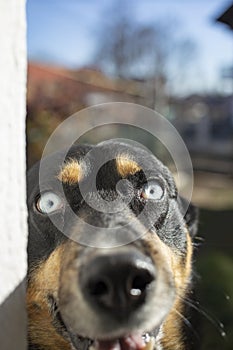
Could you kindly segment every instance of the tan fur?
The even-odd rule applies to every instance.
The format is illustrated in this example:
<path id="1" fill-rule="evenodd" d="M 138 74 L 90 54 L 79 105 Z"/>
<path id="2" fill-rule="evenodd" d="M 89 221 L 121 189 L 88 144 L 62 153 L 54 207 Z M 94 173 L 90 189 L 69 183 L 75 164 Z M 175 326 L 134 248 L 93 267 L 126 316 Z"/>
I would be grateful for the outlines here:
<path id="1" fill-rule="evenodd" d="M 58 288 L 61 265 L 61 255 L 63 250 L 63 246 L 59 246 L 50 256 L 47 260 L 37 267 L 34 268 L 28 284 L 27 297 L 27 307 L 29 323 L 28 326 L 29 337 L 34 344 L 37 344 L 47 350 L 70 350 L 70 345 L 56 330 L 52 322 L 52 317 L 48 300 L 48 296 L 51 295 L 57 297 Z"/>
<path id="2" fill-rule="evenodd" d="M 189 233 L 187 229 L 186 235 L 187 239 L 187 246 L 186 263 L 186 270 L 185 268 L 186 274 L 186 278 L 187 282 L 190 282 L 192 267 L 192 263 L 193 247 L 191 238 Z"/>
<path id="3" fill-rule="evenodd" d="M 78 162 L 77 160 L 71 159 L 70 158 L 69 162 L 64 165 L 57 177 L 58 179 L 64 183 L 71 185 L 79 182 L 83 177 L 83 172 L 81 166 Z"/>
<path id="4" fill-rule="evenodd" d="M 141 168 L 134 160 L 130 159 L 128 155 L 126 154 L 122 154 L 118 156 L 117 155 L 116 162 L 117 170 L 121 177 L 125 178 L 130 175 L 134 175 L 137 172 L 141 170 Z"/>
<path id="5" fill-rule="evenodd" d="M 162 347 L 162 349 L 167 350 L 184 350 L 183 342 L 182 327 L 183 320 L 181 315 L 182 315 L 183 310 L 182 309 L 182 305 L 181 301 L 177 298 L 174 304 L 173 308 L 169 314 L 162 327 L 163 335 L 163 337 L 161 341 Z"/>
<path id="6" fill-rule="evenodd" d="M 165 321 L 162 328 L 164 336 L 161 342 L 164 349 L 180 350 L 184 350 L 182 330 L 182 326 L 184 322 L 183 315 L 183 309 L 184 305 L 183 300 L 184 299 L 190 282 L 191 274 L 192 248 L 191 238 L 188 232 L 186 233 L 187 241 L 187 249 L 185 259 L 171 251 L 172 263 L 172 269 L 177 292 L 177 295 L 172 309 Z"/>
<path id="7" fill-rule="evenodd" d="M 163 266 L 163 268 L 166 268 L 166 264 L 169 270 L 176 287 L 177 293 L 179 293 L 183 282 L 183 278 L 185 267 L 183 267 L 181 263 L 182 257 L 177 256 L 172 250 L 155 235 L 154 236 L 153 232 L 150 238 L 146 238 L 145 243 L 146 248 L 148 249 L 154 261 L 157 266 Z M 183 350 L 182 343 L 181 327 L 182 321 L 175 310 L 182 313 L 182 306 L 180 300 L 177 295 L 175 301 L 171 311 L 164 322 L 162 328 L 162 338 L 160 341 L 163 350 Z"/>

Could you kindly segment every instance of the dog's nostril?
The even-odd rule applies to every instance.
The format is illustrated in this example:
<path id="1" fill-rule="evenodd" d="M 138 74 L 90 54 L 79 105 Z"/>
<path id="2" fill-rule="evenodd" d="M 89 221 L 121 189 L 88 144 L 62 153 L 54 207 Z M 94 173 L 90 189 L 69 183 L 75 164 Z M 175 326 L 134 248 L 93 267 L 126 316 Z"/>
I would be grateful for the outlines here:
<path id="1" fill-rule="evenodd" d="M 109 293 L 110 288 L 109 284 L 106 281 L 102 280 L 98 280 L 100 281 L 95 281 L 89 284 L 88 288 L 90 295 L 97 297 L 100 297 Z"/>
<path id="2" fill-rule="evenodd" d="M 135 275 L 131 281 L 131 282 L 128 287 L 129 294 L 134 297 L 140 297 L 145 291 L 148 286 L 149 288 L 149 286 L 154 279 L 154 277 L 147 271 L 143 271 L 143 273 L 136 275 Z"/>

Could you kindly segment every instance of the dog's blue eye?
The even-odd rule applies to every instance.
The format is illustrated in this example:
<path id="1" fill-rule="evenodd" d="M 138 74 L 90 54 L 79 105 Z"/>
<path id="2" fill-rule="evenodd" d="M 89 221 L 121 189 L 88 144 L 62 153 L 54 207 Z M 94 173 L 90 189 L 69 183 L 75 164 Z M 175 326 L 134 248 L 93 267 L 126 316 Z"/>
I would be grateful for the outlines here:
<path id="1" fill-rule="evenodd" d="M 159 181 L 157 180 L 150 180 L 143 186 L 142 190 L 141 195 L 144 199 L 157 200 L 161 199 L 163 197 L 164 191 Z"/>
<path id="2" fill-rule="evenodd" d="M 42 193 L 36 204 L 37 209 L 42 213 L 45 214 L 47 214 L 51 213 L 56 210 L 61 209 L 63 203 L 60 197 L 56 194 L 52 192 L 44 192 L 46 193 Z"/>

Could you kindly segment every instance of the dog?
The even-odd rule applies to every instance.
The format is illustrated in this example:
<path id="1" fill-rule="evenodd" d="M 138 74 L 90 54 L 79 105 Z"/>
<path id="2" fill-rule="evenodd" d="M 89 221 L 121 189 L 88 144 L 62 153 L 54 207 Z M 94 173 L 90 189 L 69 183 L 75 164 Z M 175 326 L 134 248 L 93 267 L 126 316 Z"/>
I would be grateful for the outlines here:
<path id="1" fill-rule="evenodd" d="M 111 140 L 95 145 L 73 145 L 65 157 L 58 152 L 45 158 L 29 170 L 27 183 L 29 224 L 27 295 L 28 327 L 28 342 L 30 350 L 188 350 L 194 348 L 188 325 L 190 316 L 185 300 L 192 288 L 192 273 L 193 238 L 197 230 L 197 209 L 190 203 L 185 213 L 186 201 L 178 195 L 174 180 L 169 170 L 153 155 L 148 151 L 130 144 Z M 43 162 L 46 176 L 39 178 L 40 167 Z M 111 209 L 103 210 L 104 205 L 114 203 Z"/>

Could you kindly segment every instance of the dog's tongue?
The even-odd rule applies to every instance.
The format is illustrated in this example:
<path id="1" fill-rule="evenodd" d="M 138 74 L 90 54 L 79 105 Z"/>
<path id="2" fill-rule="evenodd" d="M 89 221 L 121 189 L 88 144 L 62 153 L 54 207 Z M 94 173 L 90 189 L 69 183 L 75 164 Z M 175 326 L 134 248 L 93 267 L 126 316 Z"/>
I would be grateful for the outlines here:
<path id="1" fill-rule="evenodd" d="M 146 346 L 145 342 L 140 334 L 133 334 L 118 339 L 112 340 L 97 340 L 96 343 L 96 350 L 143 350 Z"/>

